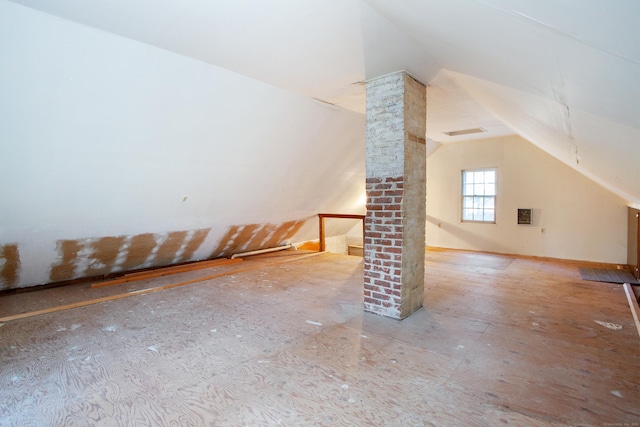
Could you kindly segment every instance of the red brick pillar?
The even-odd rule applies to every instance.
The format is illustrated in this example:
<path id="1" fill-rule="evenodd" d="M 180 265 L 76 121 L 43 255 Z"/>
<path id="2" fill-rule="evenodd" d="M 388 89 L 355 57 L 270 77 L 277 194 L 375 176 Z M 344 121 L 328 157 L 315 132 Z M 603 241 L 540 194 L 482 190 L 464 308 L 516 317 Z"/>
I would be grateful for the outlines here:
<path id="1" fill-rule="evenodd" d="M 365 287 L 364 304 L 367 311 L 398 319 L 404 318 L 422 306 L 424 289 L 425 228 L 426 218 L 426 148 L 425 144 L 426 122 L 426 87 L 402 71 L 367 82 L 366 135 L 366 167 L 367 215 L 365 221 L 364 272 Z"/>

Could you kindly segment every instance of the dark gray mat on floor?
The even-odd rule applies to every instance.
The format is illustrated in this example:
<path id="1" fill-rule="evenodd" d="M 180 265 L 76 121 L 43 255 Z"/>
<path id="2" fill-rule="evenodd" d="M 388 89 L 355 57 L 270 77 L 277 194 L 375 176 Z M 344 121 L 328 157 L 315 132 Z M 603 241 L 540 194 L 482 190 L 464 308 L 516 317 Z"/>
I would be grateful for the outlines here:
<path id="1" fill-rule="evenodd" d="M 626 270 L 608 269 L 593 268 L 579 267 L 580 274 L 582 279 L 585 280 L 615 283 L 621 283 L 640 284 L 640 282 L 630 273 Z"/>

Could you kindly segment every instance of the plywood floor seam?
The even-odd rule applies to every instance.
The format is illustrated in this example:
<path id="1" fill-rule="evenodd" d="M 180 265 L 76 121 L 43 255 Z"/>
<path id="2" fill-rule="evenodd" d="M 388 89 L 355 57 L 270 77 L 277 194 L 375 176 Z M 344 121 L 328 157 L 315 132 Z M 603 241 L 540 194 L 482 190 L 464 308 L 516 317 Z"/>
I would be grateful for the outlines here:
<path id="1" fill-rule="evenodd" d="M 129 426 L 134 425 L 179 426 L 498 426 L 537 427 L 629 425 L 640 424 L 640 341 L 622 286 L 580 280 L 575 264 L 444 250 L 426 252 L 425 307 L 401 322 L 363 312 L 363 258 L 328 254 L 223 276 L 206 286 L 183 286 L 161 292 L 6 322 L 0 329 L 0 426 Z M 93 289 L 77 288 L 43 290 L 43 297 L 55 302 L 72 298 L 65 292 L 114 292 L 109 288 Z M 173 278 L 160 277 L 144 282 L 144 286 L 168 285 Z M 34 307 L 38 304 L 17 293 L 12 302 Z M 206 272 L 188 272 L 185 281 L 206 276 Z M 135 284 L 127 283 L 116 286 L 135 291 Z M 270 256 L 254 262 L 274 262 Z"/>

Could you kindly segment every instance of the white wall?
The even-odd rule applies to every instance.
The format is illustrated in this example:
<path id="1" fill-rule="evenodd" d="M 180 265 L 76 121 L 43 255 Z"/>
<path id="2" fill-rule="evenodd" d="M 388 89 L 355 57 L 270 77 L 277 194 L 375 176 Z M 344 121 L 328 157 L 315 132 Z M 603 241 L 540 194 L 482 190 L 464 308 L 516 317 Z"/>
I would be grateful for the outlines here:
<path id="1" fill-rule="evenodd" d="M 73 263 L 76 276 L 95 260 L 90 249 L 101 237 L 128 236 L 123 250 L 132 237 L 152 233 L 159 247 L 176 231 L 208 230 L 204 241 L 193 254 L 192 259 L 208 258 L 230 236 L 238 240 L 234 245 L 242 249 L 242 239 L 254 236 L 269 242 L 269 225 L 297 221 L 301 226 L 290 240 L 296 242 L 317 239 L 317 213 L 364 213 L 364 116 L 314 101 L 201 62 L 0 0 L 0 217 L 0 249 L 17 246 L 19 254 L 18 280 L 9 287 L 21 287 L 50 282 L 52 267 L 61 264 L 60 241 L 81 241 L 83 251 Z M 437 246 L 622 263 L 626 260 L 626 207 L 619 199 L 518 137 L 443 146 L 428 158 L 427 244 Z M 458 219 L 460 169 L 496 165 L 500 178 L 497 225 L 461 224 Z M 517 207 L 533 207 L 537 213 L 535 227 L 518 227 L 514 220 Z M 328 226 L 328 236 L 345 234 L 351 226 L 342 223 Z M 4 287 L 2 270 L 7 261 L 0 250 L 0 290 Z M 154 253 L 145 262 L 149 265 L 162 261 Z M 251 235 L 245 225 L 258 226 Z"/>
<path id="2" fill-rule="evenodd" d="M 195 253 L 193 259 L 208 257 L 231 226 L 311 220 L 301 228 L 295 241 L 317 238 L 317 212 L 351 212 L 364 209 L 359 200 L 364 188 L 364 116 L 317 102 L 201 62 L 0 0 L 0 183 L 0 244 L 17 244 L 21 255 L 19 287 L 48 282 L 52 265 L 61 260 L 57 242 L 67 239 L 80 239 L 212 228 L 202 246 Z"/>
<path id="3" fill-rule="evenodd" d="M 512 136 L 502 138 L 443 144 L 427 160 L 427 221 L 426 238 L 428 246 L 529 255 L 544 257 L 626 264 L 626 223 L 627 207 L 622 199 L 562 163 L 520 137 Z M 496 166 L 498 175 L 497 224 L 461 223 L 460 218 L 460 206 L 461 170 Z M 517 225 L 517 208 L 534 208 L 534 224 L 530 226 Z"/>

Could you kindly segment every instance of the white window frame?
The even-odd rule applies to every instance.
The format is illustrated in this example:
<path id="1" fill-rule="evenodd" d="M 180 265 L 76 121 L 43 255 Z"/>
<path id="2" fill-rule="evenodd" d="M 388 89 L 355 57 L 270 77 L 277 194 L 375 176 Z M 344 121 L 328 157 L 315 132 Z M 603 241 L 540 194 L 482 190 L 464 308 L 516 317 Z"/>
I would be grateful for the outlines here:
<path id="1" fill-rule="evenodd" d="M 461 207 L 460 212 L 461 218 L 461 222 L 468 223 L 476 223 L 495 224 L 497 215 L 497 189 L 498 185 L 497 168 L 483 168 L 479 169 L 467 169 L 461 171 Z M 486 172 L 493 172 L 493 182 L 490 182 L 491 174 L 487 175 Z M 473 182 L 479 178 L 481 182 Z"/>

